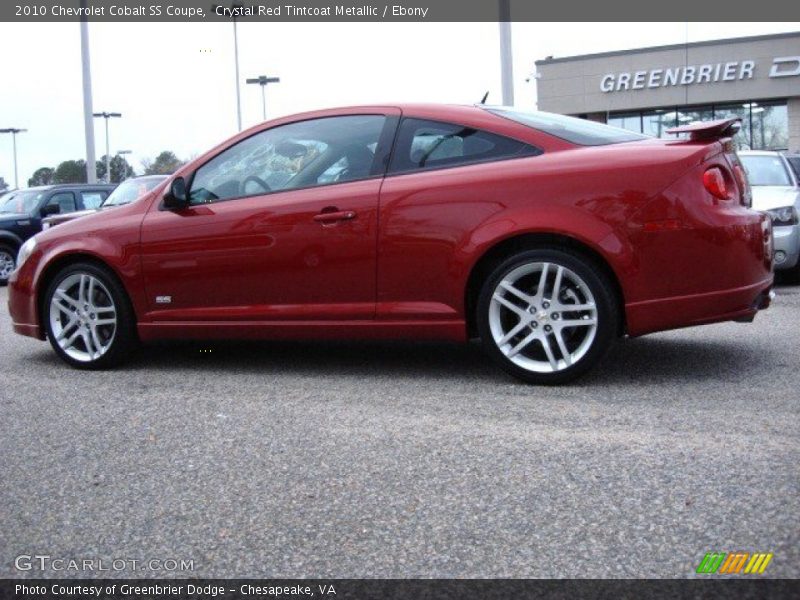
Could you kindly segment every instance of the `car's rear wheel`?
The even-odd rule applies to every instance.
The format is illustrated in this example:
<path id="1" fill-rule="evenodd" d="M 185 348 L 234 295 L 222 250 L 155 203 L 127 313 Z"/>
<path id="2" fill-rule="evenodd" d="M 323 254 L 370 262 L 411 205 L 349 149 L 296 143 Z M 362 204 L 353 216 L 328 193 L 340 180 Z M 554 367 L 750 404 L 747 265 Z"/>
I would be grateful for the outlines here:
<path id="1" fill-rule="evenodd" d="M 16 264 L 16 254 L 13 248 L 4 245 L 0 245 L 0 285 L 6 285 L 11 274 L 15 268 Z"/>
<path id="2" fill-rule="evenodd" d="M 136 343 L 134 318 L 125 292 L 114 276 L 101 267 L 86 262 L 66 267 L 54 277 L 46 292 L 43 314 L 49 340 L 56 353 L 69 364 L 77 368 L 92 369 L 106 368 L 117 364 L 129 356 Z"/>
<path id="3" fill-rule="evenodd" d="M 499 264 L 485 282 L 478 300 L 477 326 L 486 351 L 509 373 L 530 383 L 553 384 L 566 382 L 584 373 L 600 360 L 616 337 L 618 329 L 618 311 L 614 291 L 606 275 L 589 260 L 579 255 L 559 249 L 543 249 L 521 252 Z"/>

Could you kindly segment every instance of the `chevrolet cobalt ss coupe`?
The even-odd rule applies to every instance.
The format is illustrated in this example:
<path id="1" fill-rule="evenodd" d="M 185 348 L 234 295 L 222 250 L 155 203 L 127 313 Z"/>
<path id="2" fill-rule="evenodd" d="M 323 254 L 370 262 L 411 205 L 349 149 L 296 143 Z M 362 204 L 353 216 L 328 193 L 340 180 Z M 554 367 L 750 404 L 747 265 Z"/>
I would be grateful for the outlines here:
<path id="1" fill-rule="evenodd" d="M 359 107 L 308 113 L 271 121 L 245 131 L 188 164 L 155 189 L 129 205 L 76 220 L 38 234 L 23 246 L 10 281 L 9 304 L 15 332 L 49 341 L 57 354 L 73 367 L 100 368 L 120 363 L 137 342 L 159 339 L 409 338 L 465 341 L 479 336 L 488 354 L 513 375 L 533 383 L 559 383 L 575 377 L 596 364 L 616 337 L 729 320 L 751 321 L 759 309 L 768 307 L 773 279 L 771 225 L 768 216 L 751 210 L 748 184 L 731 142 L 736 120 L 698 124 L 680 129 L 684 139 L 660 140 L 570 117 L 481 106 L 404 105 Z"/>

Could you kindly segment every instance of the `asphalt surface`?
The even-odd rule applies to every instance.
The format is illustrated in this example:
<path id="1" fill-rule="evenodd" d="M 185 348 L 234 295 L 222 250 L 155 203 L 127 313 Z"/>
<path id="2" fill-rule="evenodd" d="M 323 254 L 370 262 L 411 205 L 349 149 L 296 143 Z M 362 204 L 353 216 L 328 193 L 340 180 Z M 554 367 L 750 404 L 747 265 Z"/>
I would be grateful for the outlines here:
<path id="1" fill-rule="evenodd" d="M 551 389 L 518 384 L 490 364 L 476 345 L 283 343 L 232 345 L 175 344 L 146 347 L 128 367 L 112 372 L 79 372 L 62 365 L 46 343 L 11 334 L 5 287 L 0 292 L 0 576 L 110 576 L 96 571 L 17 571 L 13 564 L 18 555 L 41 554 L 64 559 L 194 560 L 193 572 L 127 570 L 113 574 L 126 576 L 365 577 L 691 577 L 706 551 L 773 551 L 768 576 L 800 577 L 800 287 L 783 286 L 772 308 L 758 316 L 754 324 L 721 324 L 654 335 L 620 343 L 598 369 L 575 385 Z"/>

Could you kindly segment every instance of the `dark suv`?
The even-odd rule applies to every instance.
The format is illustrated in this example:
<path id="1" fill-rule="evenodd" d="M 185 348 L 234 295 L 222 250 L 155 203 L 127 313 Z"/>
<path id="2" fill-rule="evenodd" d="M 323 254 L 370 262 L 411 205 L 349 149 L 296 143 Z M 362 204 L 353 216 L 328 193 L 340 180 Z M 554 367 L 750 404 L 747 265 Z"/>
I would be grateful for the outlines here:
<path id="1" fill-rule="evenodd" d="M 0 285 L 4 285 L 15 267 L 17 253 L 23 242 L 42 230 L 42 219 L 46 216 L 99 207 L 116 185 L 98 184 L 60 184 L 19 190 L 4 195 L 0 200 Z"/>

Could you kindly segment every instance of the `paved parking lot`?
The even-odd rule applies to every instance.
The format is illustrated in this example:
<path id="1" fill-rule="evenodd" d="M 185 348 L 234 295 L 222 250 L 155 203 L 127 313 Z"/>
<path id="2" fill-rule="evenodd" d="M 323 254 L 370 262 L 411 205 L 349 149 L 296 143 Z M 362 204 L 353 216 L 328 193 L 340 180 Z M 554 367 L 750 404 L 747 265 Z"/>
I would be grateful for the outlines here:
<path id="1" fill-rule="evenodd" d="M 689 577 L 706 551 L 774 551 L 769 576 L 800 577 L 800 287 L 783 286 L 773 306 L 750 324 L 723 324 L 660 334 L 620 343 L 599 369 L 576 385 L 558 388 L 529 387 L 515 382 L 487 363 L 478 347 L 443 344 L 313 344 L 163 345 L 144 349 L 137 360 L 122 370 L 96 373 L 74 372 L 59 362 L 47 344 L 12 335 L 6 308 L 7 291 L 0 287 L 0 576 L 66 574 L 15 571 L 14 557 L 27 553 L 63 558 L 193 559 L 193 576 L 312 577 Z M 142 570 L 125 576 L 160 575 Z"/>

